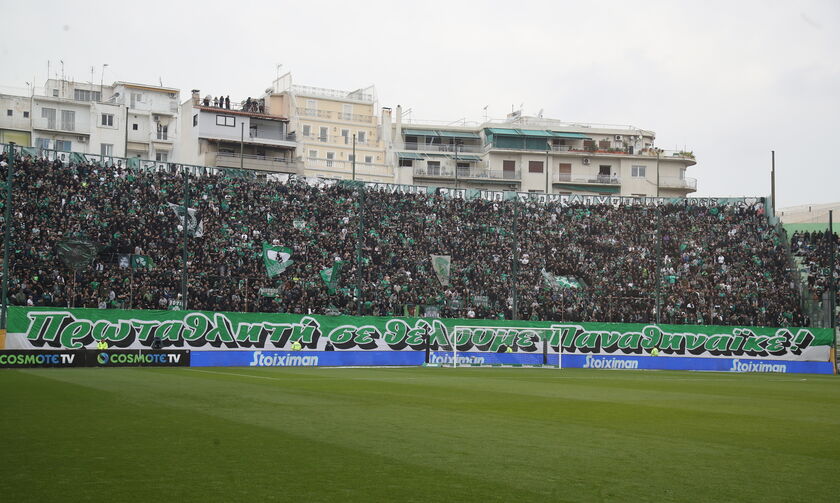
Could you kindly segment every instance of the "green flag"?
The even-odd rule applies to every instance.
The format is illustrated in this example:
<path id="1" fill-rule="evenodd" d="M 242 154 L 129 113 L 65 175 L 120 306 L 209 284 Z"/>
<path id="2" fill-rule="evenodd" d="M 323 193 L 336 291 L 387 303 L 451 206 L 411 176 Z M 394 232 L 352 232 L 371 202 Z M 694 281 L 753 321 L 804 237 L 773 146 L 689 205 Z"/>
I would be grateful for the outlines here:
<path id="1" fill-rule="evenodd" d="M 98 245 L 84 238 L 71 238 L 59 242 L 56 246 L 56 250 L 59 258 L 68 266 L 74 269 L 80 269 L 90 264 L 95 259 L 100 248 Z"/>
<path id="2" fill-rule="evenodd" d="M 320 274 L 327 287 L 329 294 L 334 294 L 338 283 L 341 270 L 344 264 L 344 261 L 335 261 L 333 266 L 325 268 L 320 271 Z"/>
<path id="3" fill-rule="evenodd" d="M 561 276 L 556 276 L 542 268 L 541 273 L 544 280 L 549 287 L 553 289 L 570 288 L 580 288 L 581 286 L 580 282 L 573 277 Z"/>
<path id="4" fill-rule="evenodd" d="M 150 269 L 154 268 L 154 263 L 150 256 L 133 254 L 131 256 L 131 269 Z"/>
<path id="5" fill-rule="evenodd" d="M 264 242 L 263 245 L 263 258 L 267 274 L 269 277 L 273 277 L 282 273 L 294 262 L 290 259 L 292 252 L 291 248 L 270 245 Z"/>
<path id="6" fill-rule="evenodd" d="M 432 266 L 436 275 L 442 286 L 449 286 L 451 259 L 450 255 L 431 255 Z"/>

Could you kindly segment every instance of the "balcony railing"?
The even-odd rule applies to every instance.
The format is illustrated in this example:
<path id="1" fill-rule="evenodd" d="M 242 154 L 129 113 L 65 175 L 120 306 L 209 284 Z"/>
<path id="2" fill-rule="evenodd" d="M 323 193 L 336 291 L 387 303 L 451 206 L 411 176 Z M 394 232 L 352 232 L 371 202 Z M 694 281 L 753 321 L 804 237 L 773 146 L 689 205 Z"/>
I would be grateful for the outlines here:
<path id="1" fill-rule="evenodd" d="M 521 170 L 491 170 L 480 168 L 458 168 L 457 173 L 459 179 L 480 179 L 503 180 L 521 180 Z M 455 178 L 455 169 L 451 167 L 439 167 L 417 166 L 413 168 L 414 177 Z"/>
<path id="2" fill-rule="evenodd" d="M 328 119 L 332 119 L 333 115 L 333 112 L 329 111 L 307 108 L 300 108 L 300 107 L 295 110 L 297 110 L 297 114 L 302 116 L 323 118 Z"/>
<path id="3" fill-rule="evenodd" d="M 411 142 L 405 142 L 405 150 L 418 151 L 441 152 L 445 152 L 452 153 L 454 157 L 455 148 L 453 145 L 443 144 L 431 144 Z M 458 146 L 458 153 L 484 153 L 484 147 L 480 145 L 462 145 L 464 144 Z"/>
<path id="4" fill-rule="evenodd" d="M 353 162 L 349 160 L 307 157 L 305 161 L 306 168 L 311 169 L 323 169 L 350 173 L 353 168 Z M 387 165 L 379 163 L 372 163 L 363 162 L 363 159 L 358 159 L 355 164 L 356 174 L 362 174 L 380 176 L 393 176 L 393 171 L 391 167 Z"/>
<path id="5" fill-rule="evenodd" d="M 575 175 L 564 173 L 559 173 L 554 176 L 554 183 L 570 183 L 587 184 L 610 185 L 621 185 L 621 177 L 608 175 Z"/>
<path id="6" fill-rule="evenodd" d="M 277 171 L 289 173 L 299 173 L 299 164 L 295 161 L 280 157 L 263 156 L 246 154 L 240 157 L 238 153 L 218 152 L 215 155 L 215 165 L 218 167 L 233 168 L 239 168 L 240 165 L 246 169 Z"/>
<path id="7" fill-rule="evenodd" d="M 373 116 L 357 114 L 349 114 L 340 112 L 337 114 L 339 120 L 352 121 L 352 122 L 369 123 L 374 122 L 374 118 Z"/>
<path id="8" fill-rule="evenodd" d="M 697 180 L 694 178 L 685 177 L 687 178 L 665 177 L 661 177 L 659 182 L 660 187 L 684 189 L 697 190 Z"/>

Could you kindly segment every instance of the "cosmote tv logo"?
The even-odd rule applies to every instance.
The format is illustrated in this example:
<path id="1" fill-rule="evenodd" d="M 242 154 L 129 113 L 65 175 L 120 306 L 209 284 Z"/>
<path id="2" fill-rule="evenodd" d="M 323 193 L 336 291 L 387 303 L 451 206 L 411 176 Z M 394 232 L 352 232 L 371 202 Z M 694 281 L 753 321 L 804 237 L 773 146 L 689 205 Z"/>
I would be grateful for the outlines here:
<path id="1" fill-rule="evenodd" d="M 102 365 L 151 365 L 156 364 L 160 365 L 171 364 L 176 364 L 180 362 L 182 355 L 175 353 L 159 353 L 149 354 L 127 353 L 110 353 L 100 352 L 96 358 L 97 364 Z"/>

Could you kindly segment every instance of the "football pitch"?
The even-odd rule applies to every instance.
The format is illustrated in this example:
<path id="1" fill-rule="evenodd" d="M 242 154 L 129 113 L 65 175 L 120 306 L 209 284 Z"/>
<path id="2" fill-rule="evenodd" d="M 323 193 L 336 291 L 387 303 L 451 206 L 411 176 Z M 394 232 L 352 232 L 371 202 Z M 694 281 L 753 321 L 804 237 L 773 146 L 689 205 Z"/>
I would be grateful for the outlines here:
<path id="1" fill-rule="evenodd" d="M 142 368 L 91 369 L 0 370 L 0 397 L 4 425 L 0 485 L 3 501 L 722 501 L 836 501 L 840 471 L 840 379 L 832 376 L 553 369 L 333 368 Z"/>

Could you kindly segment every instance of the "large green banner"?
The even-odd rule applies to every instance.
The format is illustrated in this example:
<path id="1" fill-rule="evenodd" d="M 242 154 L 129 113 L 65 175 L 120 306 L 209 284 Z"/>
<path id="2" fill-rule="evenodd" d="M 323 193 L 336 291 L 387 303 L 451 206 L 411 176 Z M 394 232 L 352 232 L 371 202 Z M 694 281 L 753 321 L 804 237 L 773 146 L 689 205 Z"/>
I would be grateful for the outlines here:
<path id="1" fill-rule="evenodd" d="M 92 348 L 103 338 L 111 348 L 148 348 L 157 337 L 164 347 L 202 350 L 289 349 L 298 340 L 308 350 L 408 351 L 425 349 L 427 338 L 433 350 L 449 350 L 454 337 L 459 352 L 470 351 L 496 352 L 510 346 L 525 352 L 543 351 L 542 341 L 548 339 L 549 352 L 557 352 L 561 341 L 563 353 L 618 355 L 648 354 L 655 346 L 664 355 L 711 357 L 743 357 L 819 361 L 828 361 L 833 337 L 830 329 L 792 328 L 545 322 L 490 320 L 329 316 L 258 313 L 238 313 L 130 310 L 67 309 L 10 307 L 7 349 L 67 349 Z"/>

